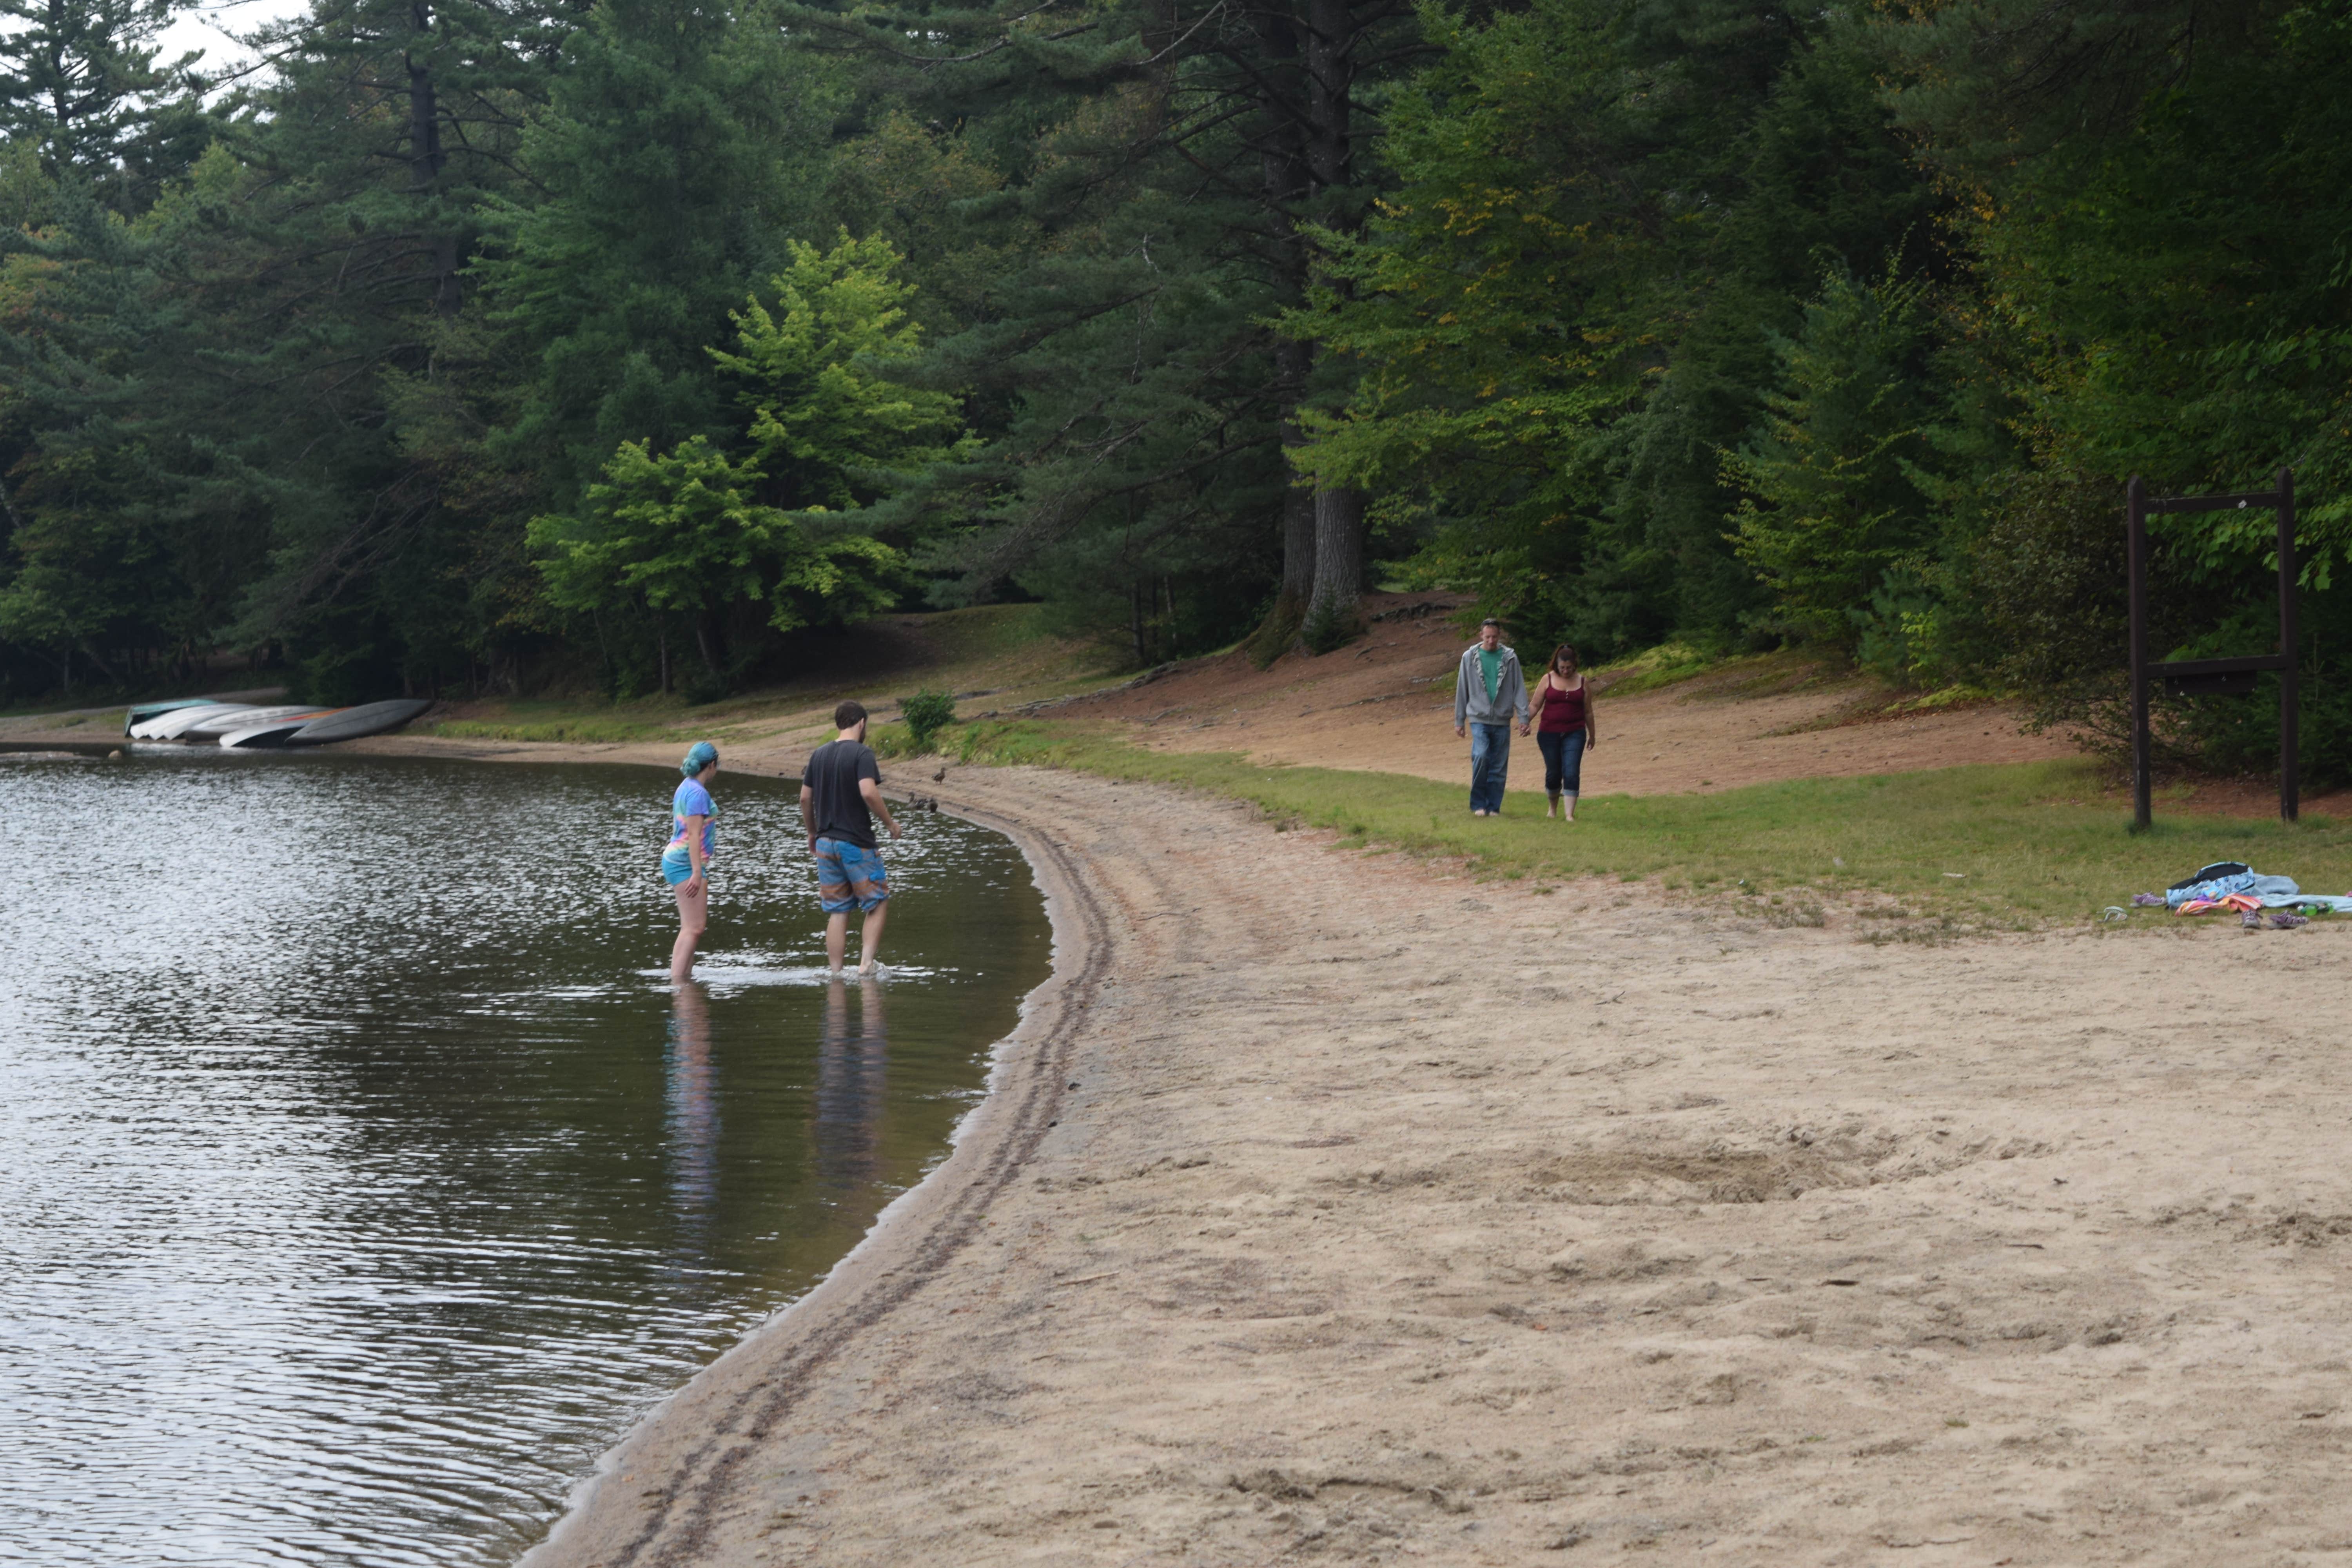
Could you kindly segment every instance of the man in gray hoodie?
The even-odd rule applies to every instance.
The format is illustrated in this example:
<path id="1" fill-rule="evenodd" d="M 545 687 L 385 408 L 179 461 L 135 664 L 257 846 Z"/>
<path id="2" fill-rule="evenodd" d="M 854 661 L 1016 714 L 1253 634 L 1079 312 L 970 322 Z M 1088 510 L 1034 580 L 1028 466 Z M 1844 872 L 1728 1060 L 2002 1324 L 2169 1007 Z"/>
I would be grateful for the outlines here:
<path id="1" fill-rule="evenodd" d="M 1516 653 L 1502 644 L 1500 622 L 1489 616 L 1482 625 L 1479 641 L 1465 651 L 1458 671 L 1454 705 L 1457 738 L 1466 734 L 1472 740 L 1470 805 L 1474 816 L 1499 815 L 1502 807 L 1512 725 L 1516 721 L 1522 735 L 1529 731 L 1529 701 Z"/>

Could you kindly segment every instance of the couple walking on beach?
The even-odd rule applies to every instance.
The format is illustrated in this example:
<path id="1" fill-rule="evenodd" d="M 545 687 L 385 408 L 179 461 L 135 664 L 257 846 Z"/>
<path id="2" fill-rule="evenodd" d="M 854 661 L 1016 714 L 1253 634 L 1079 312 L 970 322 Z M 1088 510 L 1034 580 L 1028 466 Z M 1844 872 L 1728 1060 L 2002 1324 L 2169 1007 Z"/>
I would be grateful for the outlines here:
<path id="1" fill-rule="evenodd" d="M 1515 650 L 1503 644 L 1500 621 L 1489 616 L 1482 625 L 1479 640 L 1464 652 L 1458 671 L 1454 705 L 1456 734 L 1471 739 L 1470 806 L 1474 816 L 1486 816 L 1501 814 L 1513 724 L 1524 737 L 1532 725 L 1546 764 L 1547 816 L 1574 821 L 1583 753 L 1597 744 L 1592 700 L 1572 647 L 1559 644 L 1532 694 L 1526 686 Z"/>
<path id="2" fill-rule="evenodd" d="M 868 718 L 861 704 L 846 700 L 835 709 L 836 739 L 814 751 L 804 767 L 799 803 L 816 874 L 821 910 L 827 915 L 826 947 L 829 969 L 837 977 L 844 967 L 848 912 L 862 909 L 859 973 L 876 971 L 888 899 L 887 869 L 875 839 L 872 820 L 877 816 L 895 841 L 901 831 L 881 795 L 877 758 L 865 742 Z M 679 763 L 683 777 L 672 801 L 673 834 L 661 858 L 662 875 L 673 889 L 681 923 L 669 970 L 675 981 L 688 980 L 708 917 L 708 867 L 716 851 L 716 805 L 709 791 L 719 772 L 719 753 L 709 742 L 698 742 Z"/>

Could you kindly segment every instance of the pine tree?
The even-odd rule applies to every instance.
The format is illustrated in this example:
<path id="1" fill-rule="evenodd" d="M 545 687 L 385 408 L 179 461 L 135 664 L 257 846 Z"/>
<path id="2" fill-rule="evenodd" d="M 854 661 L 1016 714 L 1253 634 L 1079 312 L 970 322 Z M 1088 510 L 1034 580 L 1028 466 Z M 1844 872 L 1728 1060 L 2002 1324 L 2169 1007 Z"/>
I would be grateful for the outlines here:
<path id="1" fill-rule="evenodd" d="M 166 63 L 153 41 L 185 0 L 0 0 L 0 132 L 9 142 L 37 148 L 49 178 L 79 178 L 105 192 L 117 211 L 136 211 L 154 200 L 163 181 L 182 174 L 205 143 L 206 129 L 192 54 Z"/>
<path id="2" fill-rule="evenodd" d="M 1302 408 L 1331 395 L 1307 345 L 1270 331 L 1271 319 L 1301 298 L 1318 253 L 1314 235 L 1355 227 L 1377 180 L 1364 153 L 1377 127 L 1363 104 L 1422 48 L 1410 10 L 1389 0 L 1291 0 L 1242 14 L 1197 1 L 1175 7 L 1110 7 L 1055 26 L 1013 5 L 898 13 L 794 13 L 794 28 L 817 46 L 858 53 L 887 83 L 1003 159 L 1010 188 L 984 210 L 995 224 L 1025 226 L 1039 240 L 990 292 L 981 319 L 938 348 L 937 384 L 970 387 L 990 444 L 979 461 L 935 475 L 925 501 L 962 531 L 933 558 L 974 595 L 1013 577 L 1066 601 L 1079 618 L 1131 638 L 1140 659 L 1192 640 L 1225 640 L 1282 586 L 1291 626 L 1318 595 L 1349 614 L 1362 585 L 1363 499 L 1343 490 L 1311 505 L 1295 492 L 1285 453 L 1297 445 Z M 1330 544 L 1316 572 L 1318 526 Z"/>
<path id="3" fill-rule="evenodd" d="M 1333 271 L 1353 289 L 1326 289 L 1292 324 L 1364 368 L 1347 408 L 1317 416 L 1302 464 L 1325 484 L 1384 489 L 1433 522 L 1424 573 L 1469 586 L 1534 641 L 1572 640 L 1597 653 L 1683 634 L 1717 642 L 1739 636 L 1759 588 L 1725 538 L 1739 496 L 1724 479 L 1722 452 L 1743 442 L 1784 374 L 1769 333 L 1792 331 L 1827 259 L 1877 269 L 1892 249 L 1912 268 L 1936 255 L 1927 234 L 1940 205 L 1897 141 L 1853 18 L 1833 11 L 1794 25 L 1785 11 L 1744 0 L 1652 8 L 1593 0 L 1538 0 L 1528 8 L 1443 34 L 1444 56 L 1393 101 L 1384 151 L 1400 179 L 1361 243 L 1341 245 Z"/>

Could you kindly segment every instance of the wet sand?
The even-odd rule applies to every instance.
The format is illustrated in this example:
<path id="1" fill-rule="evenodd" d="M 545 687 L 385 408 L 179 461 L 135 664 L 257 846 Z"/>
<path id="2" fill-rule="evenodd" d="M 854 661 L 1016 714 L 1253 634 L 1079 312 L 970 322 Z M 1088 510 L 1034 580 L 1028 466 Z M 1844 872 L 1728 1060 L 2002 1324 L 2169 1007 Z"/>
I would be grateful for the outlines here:
<path id="1" fill-rule="evenodd" d="M 2337 1024 L 2352 932 L 2077 933 L 1875 946 L 1843 910 L 1822 930 L 1773 930 L 1610 882 L 1539 896 L 1402 857 L 1347 852 L 1214 799 L 1055 773 L 957 768 L 939 784 L 902 763 L 893 782 L 1013 834 L 1036 864 L 1057 925 L 1057 962 L 953 1155 L 818 1290 L 708 1371 L 635 1434 L 531 1568 L 678 1564 L 1543 1563 L 1654 1549 L 1662 1561 L 1752 1563 L 2321 1563 L 2352 1552 L 2352 1500 L 2338 1483 L 2352 1440 L 2352 1184 L 2340 1155 L 2352 1085 Z M 406 742 L 380 744 L 509 760 L 670 760 L 669 750 Z"/>

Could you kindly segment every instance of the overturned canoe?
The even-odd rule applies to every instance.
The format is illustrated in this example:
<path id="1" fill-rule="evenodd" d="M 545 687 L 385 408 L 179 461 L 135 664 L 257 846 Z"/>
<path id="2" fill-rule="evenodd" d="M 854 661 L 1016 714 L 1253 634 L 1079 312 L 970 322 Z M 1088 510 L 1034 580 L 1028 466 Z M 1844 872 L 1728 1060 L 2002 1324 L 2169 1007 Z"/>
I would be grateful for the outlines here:
<path id="1" fill-rule="evenodd" d="M 170 740 L 181 738 L 196 724 L 230 714 L 254 714 L 249 722 L 259 722 L 259 710 L 247 704 L 209 703 L 167 712 L 134 727 L 134 737 L 153 740 Z"/>
<path id="2" fill-rule="evenodd" d="M 219 706 L 219 700 L 209 698 L 191 698 L 134 704 L 126 712 L 123 731 L 126 738 L 134 736 L 137 728 L 169 712 L 201 706 Z"/>
<path id="3" fill-rule="evenodd" d="M 427 700 L 395 700 L 361 705 L 313 721 L 294 732 L 285 743 L 294 746 L 314 745 L 357 739 L 401 726 L 423 712 L 433 704 Z"/>
<path id="4" fill-rule="evenodd" d="M 215 742 L 230 731 L 270 721 L 299 717 L 314 719 L 329 710 L 313 704 L 302 704 L 218 710 L 213 716 L 198 718 L 178 732 L 178 739 L 199 742 Z"/>
<path id="5" fill-rule="evenodd" d="M 290 738 L 308 724 L 338 713 L 343 710 L 324 709 L 310 710 L 232 730 L 219 736 L 219 745 L 231 749 L 272 749 L 285 746 Z"/>

